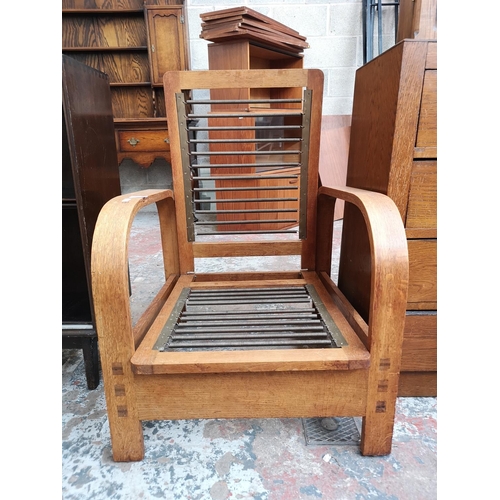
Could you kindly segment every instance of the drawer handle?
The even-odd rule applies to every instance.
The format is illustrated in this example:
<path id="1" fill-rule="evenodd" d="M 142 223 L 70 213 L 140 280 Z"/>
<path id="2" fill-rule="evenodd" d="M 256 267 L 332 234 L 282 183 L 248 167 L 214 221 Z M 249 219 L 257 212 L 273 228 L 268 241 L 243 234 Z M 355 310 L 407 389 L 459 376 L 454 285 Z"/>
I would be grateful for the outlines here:
<path id="1" fill-rule="evenodd" d="M 169 138 L 165 138 L 164 141 L 165 143 L 169 144 L 170 143 Z"/>
<path id="2" fill-rule="evenodd" d="M 128 140 L 126 141 L 129 143 L 134 147 L 140 142 L 139 140 L 132 137 Z"/>

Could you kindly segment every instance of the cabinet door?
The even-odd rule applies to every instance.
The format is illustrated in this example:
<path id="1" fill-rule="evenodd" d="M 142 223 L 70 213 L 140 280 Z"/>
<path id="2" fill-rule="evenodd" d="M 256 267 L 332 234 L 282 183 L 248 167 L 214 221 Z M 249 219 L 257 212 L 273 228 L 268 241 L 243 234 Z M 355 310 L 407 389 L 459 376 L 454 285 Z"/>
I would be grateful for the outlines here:
<path id="1" fill-rule="evenodd" d="M 183 7 L 173 6 L 147 8 L 146 11 L 148 27 L 148 37 L 150 57 L 152 85 L 162 85 L 163 74 L 167 71 L 172 70 L 183 70 L 188 69 L 187 63 L 188 59 L 185 38 L 185 27 L 183 11 Z"/>

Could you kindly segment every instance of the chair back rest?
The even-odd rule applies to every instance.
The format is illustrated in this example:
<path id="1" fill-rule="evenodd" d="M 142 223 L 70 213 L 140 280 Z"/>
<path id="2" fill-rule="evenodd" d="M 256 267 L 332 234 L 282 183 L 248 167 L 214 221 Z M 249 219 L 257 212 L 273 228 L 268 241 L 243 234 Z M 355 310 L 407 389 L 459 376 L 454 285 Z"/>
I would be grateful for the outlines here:
<path id="1" fill-rule="evenodd" d="M 318 184 L 319 143 L 321 129 L 323 73 L 315 69 L 281 69 L 277 70 L 233 70 L 175 71 L 164 73 L 164 84 L 178 229 L 181 272 L 193 271 L 195 257 L 232 257 L 266 255 L 302 255 L 301 268 L 314 269 L 316 225 L 316 201 Z"/>

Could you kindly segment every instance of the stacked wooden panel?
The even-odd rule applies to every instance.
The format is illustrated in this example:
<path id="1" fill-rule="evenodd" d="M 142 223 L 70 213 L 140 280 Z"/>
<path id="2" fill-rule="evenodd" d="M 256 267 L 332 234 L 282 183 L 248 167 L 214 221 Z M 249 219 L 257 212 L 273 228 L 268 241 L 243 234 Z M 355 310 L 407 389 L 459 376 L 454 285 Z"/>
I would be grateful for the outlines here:
<path id="1" fill-rule="evenodd" d="M 200 14 L 202 21 L 201 25 L 202 29 L 200 37 L 208 41 L 217 42 L 224 42 L 232 40 L 245 39 L 254 41 L 292 53 L 301 54 L 304 49 L 309 47 L 306 38 L 293 29 L 247 7 L 238 7 Z"/>

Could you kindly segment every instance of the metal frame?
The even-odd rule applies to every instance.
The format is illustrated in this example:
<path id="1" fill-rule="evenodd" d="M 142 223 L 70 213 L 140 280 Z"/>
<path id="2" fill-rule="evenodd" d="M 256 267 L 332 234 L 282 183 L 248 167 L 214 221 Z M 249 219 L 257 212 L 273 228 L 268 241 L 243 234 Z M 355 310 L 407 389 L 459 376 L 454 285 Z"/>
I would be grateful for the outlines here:
<path id="1" fill-rule="evenodd" d="M 299 240 L 306 238 L 308 161 L 312 92 L 306 88 L 302 99 L 262 99 L 238 100 L 186 99 L 185 93 L 176 93 L 176 99 L 181 150 L 184 189 L 187 194 L 184 199 L 188 240 L 193 242 L 199 234 L 208 235 L 298 233 Z M 298 191 L 297 197 L 217 199 L 217 204 L 246 202 L 265 203 L 279 201 L 299 201 L 298 217 L 279 220 L 292 225 L 296 223 L 298 229 L 293 229 L 227 231 L 207 230 L 198 233 L 198 228 L 202 227 L 237 224 L 274 224 L 277 219 L 252 219 L 233 221 L 202 221 L 196 215 L 277 213 L 298 213 L 293 209 L 283 209 L 275 210 L 264 208 L 226 210 L 222 209 L 197 209 L 196 207 L 208 201 L 200 196 L 203 192 L 246 191 L 260 191 Z M 214 139 L 197 137 L 197 132 L 224 131 L 234 131 L 234 127 L 197 125 L 201 120 L 212 118 L 237 118 L 280 117 L 291 117 L 296 116 L 302 118 L 301 125 L 286 125 L 242 126 L 240 130 L 295 130 L 300 133 L 295 137 L 237 139 Z M 216 165 L 217 169 L 246 167 L 253 166 L 268 166 L 273 170 L 300 166 L 300 174 L 268 175 L 232 175 L 215 177 L 199 175 L 199 168 L 204 166 L 198 161 L 198 157 L 229 156 L 239 156 L 280 155 L 296 155 L 299 160 L 287 162 L 247 163 L 225 163 Z M 290 180 L 300 178 L 300 188 L 288 185 L 273 186 L 225 187 L 199 187 L 198 182 L 206 180 L 251 180 L 274 179 Z M 263 143 L 277 143 L 292 142 L 300 144 L 300 149 L 288 150 L 215 151 L 205 150 L 198 146 L 214 144 L 234 144 L 249 143 L 258 144 Z M 193 113 L 194 105 L 210 106 L 222 104 L 235 105 L 235 111 Z M 296 110 L 288 108 L 281 110 L 271 106 L 302 103 L 302 108 Z M 270 105 L 272 110 L 260 111 L 256 109 L 250 111 L 250 105 L 264 105 Z M 237 106 L 247 105 L 245 110 L 238 110 Z"/>
<path id="2" fill-rule="evenodd" d="M 395 42 L 397 41 L 398 21 L 400 0 L 393 0 L 390 2 L 382 2 L 382 0 L 363 0 L 362 5 L 363 33 L 363 63 L 365 64 L 381 53 L 383 28 L 382 13 L 382 9 L 386 7 L 393 7 L 395 19 Z M 378 54 L 374 54 L 374 41 L 375 35 L 374 31 L 375 23 L 375 16 L 377 19 L 377 30 Z"/>

